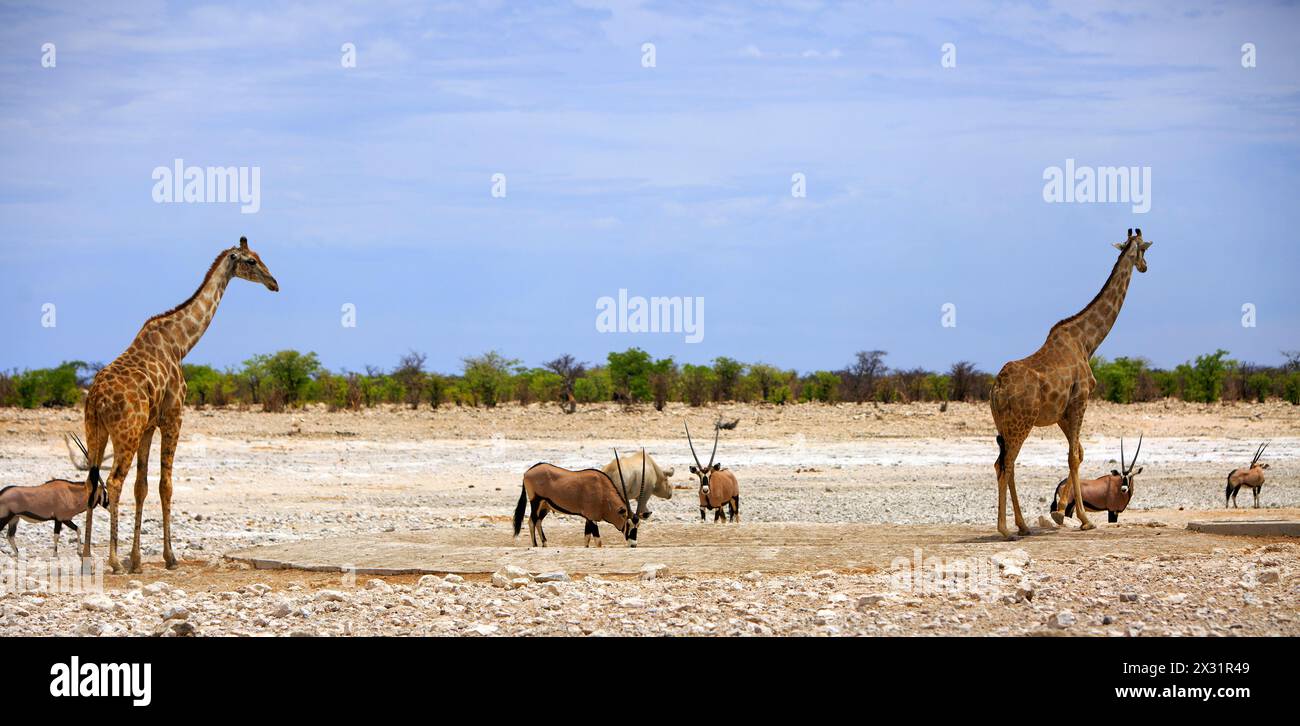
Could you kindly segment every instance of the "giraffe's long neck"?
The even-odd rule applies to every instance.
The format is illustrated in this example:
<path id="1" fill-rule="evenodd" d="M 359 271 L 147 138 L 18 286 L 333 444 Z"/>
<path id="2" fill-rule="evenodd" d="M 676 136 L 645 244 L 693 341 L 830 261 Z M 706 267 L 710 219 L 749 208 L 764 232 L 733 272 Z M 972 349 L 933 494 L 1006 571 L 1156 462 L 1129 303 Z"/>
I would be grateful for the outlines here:
<path id="1" fill-rule="evenodd" d="M 145 332 L 156 332 L 161 339 L 157 343 L 164 354 L 178 361 L 184 358 L 200 340 L 213 318 L 232 275 L 233 267 L 229 262 L 229 251 L 224 251 L 215 261 L 200 287 L 190 299 L 168 312 L 151 319 L 145 326 L 140 337 L 147 341 L 153 336 L 145 336 Z"/>
<path id="2" fill-rule="evenodd" d="M 1124 302 L 1134 267 L 1130 258 L 1131 250 L 1126 250 L 1117 261 L 1109 277 L 1096 297 L 1079 313 L 1065 321 L 1063 325 L 1073 331 L 1089 356 L 1094 353 L 1107 336 L 1116 320 Z"/>

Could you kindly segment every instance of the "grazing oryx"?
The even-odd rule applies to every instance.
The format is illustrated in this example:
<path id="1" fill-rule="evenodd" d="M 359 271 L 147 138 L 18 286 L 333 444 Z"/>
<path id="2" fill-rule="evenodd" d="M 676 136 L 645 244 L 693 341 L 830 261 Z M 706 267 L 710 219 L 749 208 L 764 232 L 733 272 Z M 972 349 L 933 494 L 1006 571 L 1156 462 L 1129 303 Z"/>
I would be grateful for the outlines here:
<path id="1" fill-rule="evenodd" d="M 1120 470 L 1113 470 L 1109 475 L 1094 479 L 1080 481 L 1083 503 L 1086 510 L 1093 512 L 1108 511 L 1108 523 L 1117 523 L 1119 513 L 1125 510 L 1131 499 L 1136 476 L 1142 472 L 1144 467 L 1134 468 L 1141 448 L 1142 436 L 1140 436 L 1138 447 L 1131 463 L 1126 464 L 1122 437 L 1120 442 L 1121 448 Z M 1068 476 L 1058 483 L 1052 504 L 1052 511 L 1057 511 L 1059 503 L 1066 493 L 1065 488 L 1070 480 Z M 1077 503 L 1071 500 L 1065 507 L 1065 517 L 1072 517 Z"/>
<path id="2" fill-rule="evenodd" d="M 636 502 L 636 513 L 642 521 L 651 517 L 652 512 L 647 509 L 647 504 L 651 494 L 664 499 L 672 499 L 673 490 L 670 480 L 675 473 L 675 469 L 662 470 L 655 461 L 645 453 L 643 449 L 640 453 L 624 456 L 622 461 L 629 463 L 626 491 L 628 499 Z M 602 470 L 612 481 L 622 464 L 611 460 Z M 638 476 L 637 471 L 638 467 L 642 473 Z"/>
<path id="3" fill-rule="evenodd" d="M 15 557 L 20 556 L 15 537 L 19 519 L 37 523 L 54 521 L 54 556 L 58 555 L 58 546 L 62 529 L 65 525 L 79 536 L 79 531 L 72 519 L 85 512 L 93 503 L 108 508 L 108 490 L 101 485 L 58 479 L 53 479 L 34 487 L 11 486 L 0 489 L 0 528 L 7 528 L 6 537 Z M 86 451 L 80 439 L 71 434 L 84 457 Z"/>
<path id="4" fill-rule="evenodd" d="M 524 474 L 521 494 L 513 518 L 514 536 L 519 535 L 526 506 L 531 503 L 530 532 L 533 547 L 537 547 L 539 533 L 542 547 L 546 547 L 546 539 L 541 522 L 550 510 L 583 517 L 586 521 L 585 531 L 587 547 L 595 537 L 597 547 L 602 547 L 597 522 L 603 521 L 612 524 L 622 532 L 630 547 L 636 547 L 637 527 L 640 519 L 632 510 L 627 497 L 616 450 L 615 460 L 621 484 L 616 487 L 610 477 L 600 470 L 590 469 L 575 471 L 544 463 L 535 464 Z"/>
<path id="5" fill-rule="evenodd" d="M 700 480 L 699 501 L 701 521 L 706 519 L 706 509 L 716 510 L 714 522 L 724 521 L 723 505 L 730 506 L 730 522 L 739 522 L 740 501 L 738 481 L 731 471 L 723 469 L 721 465 L 713 463 L 718 441 L 719 427 L 715 427 L 715 441 L 708 466 L 701 466 L 692 442 L 687 424 L 686 432 L 693 457 L 697 464 L 689 469 Z"/>
<path id="6" fill-rule="evenodd" d="M 1264 470 L 1268 469 L 1270 465 L 1258 463 L 1268 444 L 1267 441 L 1258 447 L 1250 465 L 1244 468 L 1233 469 L 1227 476 L 1227 484 L 1225 492 L 1225 509 L 1231 500 L 1232 507 L 1237 508 L 1236 498 L 1240 488 L 1244 486 L 1251 488 L 1254 496 L 1254 508 L 1260 508 L 1259 496 L 1265 477 Z"/>

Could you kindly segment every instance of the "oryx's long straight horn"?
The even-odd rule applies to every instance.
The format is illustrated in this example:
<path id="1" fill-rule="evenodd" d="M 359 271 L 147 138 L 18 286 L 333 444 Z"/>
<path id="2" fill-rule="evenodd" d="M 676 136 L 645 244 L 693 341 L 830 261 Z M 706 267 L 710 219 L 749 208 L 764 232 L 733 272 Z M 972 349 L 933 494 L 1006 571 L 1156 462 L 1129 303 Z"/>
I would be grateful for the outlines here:
<path id="1" fill-rule="evenodd" d="M 715 426 L 715 440 L 712 451 L 710 457 L 710 462 L 707 468 L 711 470 L 715 459 L 718 442 L 718 438 L 720 434 L 720 429 Z"/>
<path id="2" fill-rule="evenodd" d="M 1264 442 L 1258 447 L 1256 452 L 1253 458 L 1251 463 L 1250 468 L 1253 468 L 1258 462 L 1265 450 L 1269 442 Z"/>
<path id="3" fill-rule="evenodd" d="M 1128 467 L 1124 450 L 1124 443 L 1123 436 L 1121 436 L 1121 443 L 1120 441 L 1121 449 L 1121 471 L 1126 472 Z"/>
<path id="4" fill-rule="evenodd" d="M 698 470 L 702 470 L 703 468 L 700 463 L 698 456 L 693 446 L 693 442 L 689 432 L 689 425 L 685 423 L 684 424 L 689 445 Z"/>
<path id="5" fill-rule="evenodd" d="M 1140 434 L 1139 443 L 1136 451 L 1132 461 L 1129 465 L 1126 471 L 1131 471 L 1136 465 L 1144 436 L 1144 432 Z"/>
<path id="6" fill-rule="evenodd" d="M 614 457 L 619 475 L 620 491 L 624 506 L 628 508 L 628 516 L 631 516 L 631 509 L 627 494 L 626 485 L 619 461 L 619 456 L 615 447 L 614 451 Z"/>
<path id="7" fill-rule="evenodd" d="M 77 434 L 71 431 L 65 431 L 64 438 L 68 452 L 70 461 L 75 468 L 80 471 L 88 471 L 91 467 L 87 448 Z M 106 466 L 113 458 L 113 453 L 108 453 L 103 459 L 100 466 Z M 80 453 L 80 458 L 78 458 L 78 453 L 73 448 L 74 442 Z"/>

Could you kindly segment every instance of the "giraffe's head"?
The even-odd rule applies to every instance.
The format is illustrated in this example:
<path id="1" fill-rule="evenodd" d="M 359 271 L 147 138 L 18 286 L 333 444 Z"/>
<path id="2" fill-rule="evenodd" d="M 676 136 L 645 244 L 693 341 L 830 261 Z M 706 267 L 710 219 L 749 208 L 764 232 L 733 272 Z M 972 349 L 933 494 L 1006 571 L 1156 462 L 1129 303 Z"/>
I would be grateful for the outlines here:
<path id="1" fill-rule="evenodd" d="M 279 289 L 278 283 L 258 254 L 249 248 L 246 237 L 241 237 L 239 246 L 230 250 L 230 257 L 234 266 L 233 276 L 247 280 L 260 283 L 273 292 Z"/>
<path id="2" fill-rule="evenodd" d="M 1128 237 L 1124 243 L 1115 243 L 1115 247 L 1121 251 L 1122 255 L 1132 254 L 1132 260 L 1138 271 L 1144 274 L 1147 270 L 1147 264 L 1145 258 L 1145 252 L 1153 243 L 1142 239 L 1141 229 L 1128 229 Z"/>

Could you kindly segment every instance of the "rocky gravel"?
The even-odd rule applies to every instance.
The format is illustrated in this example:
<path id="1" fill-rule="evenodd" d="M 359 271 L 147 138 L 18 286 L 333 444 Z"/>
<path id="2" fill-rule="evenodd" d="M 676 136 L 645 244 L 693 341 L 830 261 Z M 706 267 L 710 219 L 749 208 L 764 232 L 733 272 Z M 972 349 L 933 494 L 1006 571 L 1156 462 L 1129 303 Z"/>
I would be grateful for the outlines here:
<path id="1" fill-rule="evenodd" d="M 674 498 L 651 501 L 657 521 L 698 521 L 688 451 L 674 433 L 685 415 L 706 422 L 719 413 L 742 422 L 719 446 L 719 459 L 742 480 L 742 522 L 802 522 L 993 525 L 996 510 L 986 407 L 864 406 L 726 407 L 722 410 L 624 411 L 617 407 L 590 407 L 570 417 L 545 407 L 484 410 L 255 413 L 231 411 L 190 411 L 177 458 L 173 539 L 181 570 L 161 570 L 161 524 L 154 463 L 142 532 L 145 573 L 104 577 L 104 591 L 78 594 L 39 578 L 0 587 L 0 635 L 521 635 L 588 634 L 867 635 L 871 634 L 1296 635 L 1300 555 L 1292 543 L 1252 541 L 1210 553 L 1114 552 L 1099 558 L 981 561 L 995 568 L 996 580 L 946 582 L 942 587 L 900 587 L 896 571 L 700 577 L 657 567 L 630 578 L 559 572 L 514 572 L 353 580 L 336 575 L 249 570 L 220 556 L 246 546 L 356 534 L 455 528 L 506 528 L 518 494 L 520 472 L 541 459 L 572 466 L 602 465 L 612 447 L 646 446 L 663 465 L 676 467 Z M 1098 406 L 1085 431 L 1086 474 L 1112 468 L 1119 432 L 1146 431 L 1145 472 L 1122 522 L 1195 518 L 1201 512 L 1222 512 L 1222 479 L 1262 438 L 1274 439 L 1263 499 L 1268 508 L 1300 506 L 1300 414 L 1283 404 L 1201 407 L 1161 403 L 1130 407 Z M 59 433 L 81 423 L 77 411 L 0 411 L 0 485 L 31 484 L 70 473 Z M 1042 429 L 1027 443 L 1017 474 L 1030 522 L 1042 516 L 1064 468 L 1065 444 L 1058 431 Z M 22 523 L 17 543 L 30 558 L 50 556 L 51 526 Z M 123 497 L 121 558 L 130 551 L 130 485 Z M 96 556 L 104 560 L 108 516 L 100 512 L 95 525 Z M 0 554 L 0 575 L 15 563 Z M 60 552 L 74 552 L 67 531 Z"/>
<path id="2" fill-rule="evenodd" d="M 647 565 L 638 577 L 571 576 L 561 571 L 534 573 L 511 567 L 484 577 L 467 578 L 457 575 L 385 578 L 319 578 L 301 582 L 274 572 L 240 570 L 228 590 L 191 591 L 161 579 L 146 583 L 136 578 L 100 593 L 67 594 L 33 580 L 0 600 L 0 635 L 44 634 L 173 637 L 205 636 L 528 635 L 1015 635 L 1170 636 L 1300 635 L 1300 548 L 1292 542 L 1218 549 L 1206 555 L 1154 556 L 1117 552 L 1087 561 L 1038 561 L 1018 549 L 969 564 L 965 575 L 949 571 L 932 575 L 895 569 L 867 574 L 828 572 L 774 576 L 751 573 L 730 577 L 677 576 L 661 565 Z"/>

